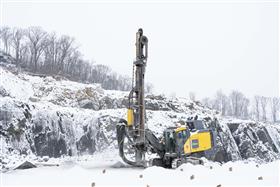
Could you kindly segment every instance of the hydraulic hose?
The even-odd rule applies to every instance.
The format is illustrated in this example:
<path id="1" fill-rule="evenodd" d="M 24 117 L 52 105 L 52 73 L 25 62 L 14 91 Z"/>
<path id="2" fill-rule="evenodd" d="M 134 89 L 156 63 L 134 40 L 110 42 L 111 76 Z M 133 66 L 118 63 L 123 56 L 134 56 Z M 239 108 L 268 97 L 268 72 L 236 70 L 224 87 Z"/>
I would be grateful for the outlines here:
<path id="1" fill-rule="evenodd" d="M 127 138 L 128 138 L 129 141 L 130 139 L 126 132 L 125 125 L 127 123 L 126 120 L 122 119 L 121 119 L 119 123 L 116 127 L 117 133 L 117 138 L 119 150 L 119 154 L 121 158 L 122 158 L 124 162 L 130 165 L 132 165 L 138 167 L 143 167 L 146 165 L 143 163 L 138 163 L 127 159 L 124 154 L 124 139 Z"/>

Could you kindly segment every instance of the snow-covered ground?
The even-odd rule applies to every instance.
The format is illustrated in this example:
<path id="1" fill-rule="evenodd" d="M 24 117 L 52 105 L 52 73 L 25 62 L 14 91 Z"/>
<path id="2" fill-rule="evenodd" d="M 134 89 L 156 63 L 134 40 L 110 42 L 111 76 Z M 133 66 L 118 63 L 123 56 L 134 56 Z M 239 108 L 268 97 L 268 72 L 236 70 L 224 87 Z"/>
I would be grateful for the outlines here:
<path id="1" fill-rule="evenodd" d="M 164 186 L 219 186 L 217 185 L 226 186 L 279 186 L 280 161 L 276 161 L 265 164 L 258 164 L 253 161 L 246 161 L 228 162 L 222 165 L 216 162 L 207 161 L 204 165 L 183 164 L 178 169 L 166 169 L 159 167 L 140 168 L 124 167 L 118 168 L 120 160 L 115 152 L 99 154 L 93 156 L 65 158 L 59 166 L 41 167 L 23 170 L 14 170 L 1 174 L 1 186 L 77 186 L 81 187 L 102 186 L 141 186 L 145 187 Z"/>

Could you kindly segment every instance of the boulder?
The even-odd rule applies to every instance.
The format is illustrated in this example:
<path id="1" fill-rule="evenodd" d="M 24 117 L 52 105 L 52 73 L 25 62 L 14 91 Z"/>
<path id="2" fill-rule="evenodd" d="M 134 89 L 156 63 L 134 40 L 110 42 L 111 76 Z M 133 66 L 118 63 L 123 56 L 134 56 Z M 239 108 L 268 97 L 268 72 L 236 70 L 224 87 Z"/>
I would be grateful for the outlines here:
<path id="1" fill-rule="evenodd" d="M 15 168 L 15 170 L 18 169 L 25 169 L 36 168 L 37 166 L 32 163 L 28 161 L 26 161 L 24 162 Z"/>

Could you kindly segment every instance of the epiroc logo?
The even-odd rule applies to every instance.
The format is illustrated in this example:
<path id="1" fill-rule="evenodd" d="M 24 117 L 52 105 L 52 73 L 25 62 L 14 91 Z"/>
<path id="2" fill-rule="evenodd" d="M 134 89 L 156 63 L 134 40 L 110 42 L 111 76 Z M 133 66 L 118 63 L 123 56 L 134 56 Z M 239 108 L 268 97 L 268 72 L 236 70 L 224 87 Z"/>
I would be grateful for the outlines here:
<path id="1" fill-rule="evenodd" d="M 198 148 L 199 147 L 199 143 L 198 139 L 193 139 L 192 142 L 192 148 Z"/>

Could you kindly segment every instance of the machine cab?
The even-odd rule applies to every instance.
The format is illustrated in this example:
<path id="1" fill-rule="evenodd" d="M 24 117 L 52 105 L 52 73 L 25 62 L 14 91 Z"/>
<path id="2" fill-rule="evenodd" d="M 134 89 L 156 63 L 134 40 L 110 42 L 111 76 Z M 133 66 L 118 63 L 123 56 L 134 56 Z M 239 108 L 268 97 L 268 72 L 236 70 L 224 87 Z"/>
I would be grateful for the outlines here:
<path id="1" fill-rule="evenodd" d="M 190 132 L 186 126 L 183 126 L 179 127 L 172 127 L 168 128 L 164 131 L 165 149 L 165 150 L 168 155 L 176 157 L 184 154 L 184 145 L 186 141 L 190 136 Z"/>
<path id="2" fill-rule="evenodd" d="M 193 132 L 197 130 L 201 130 L 206 129 L 206 128 L 203 121 L 201 120 L 187 120 L 186 123 L 187 126 L 191 132 Z"/>

